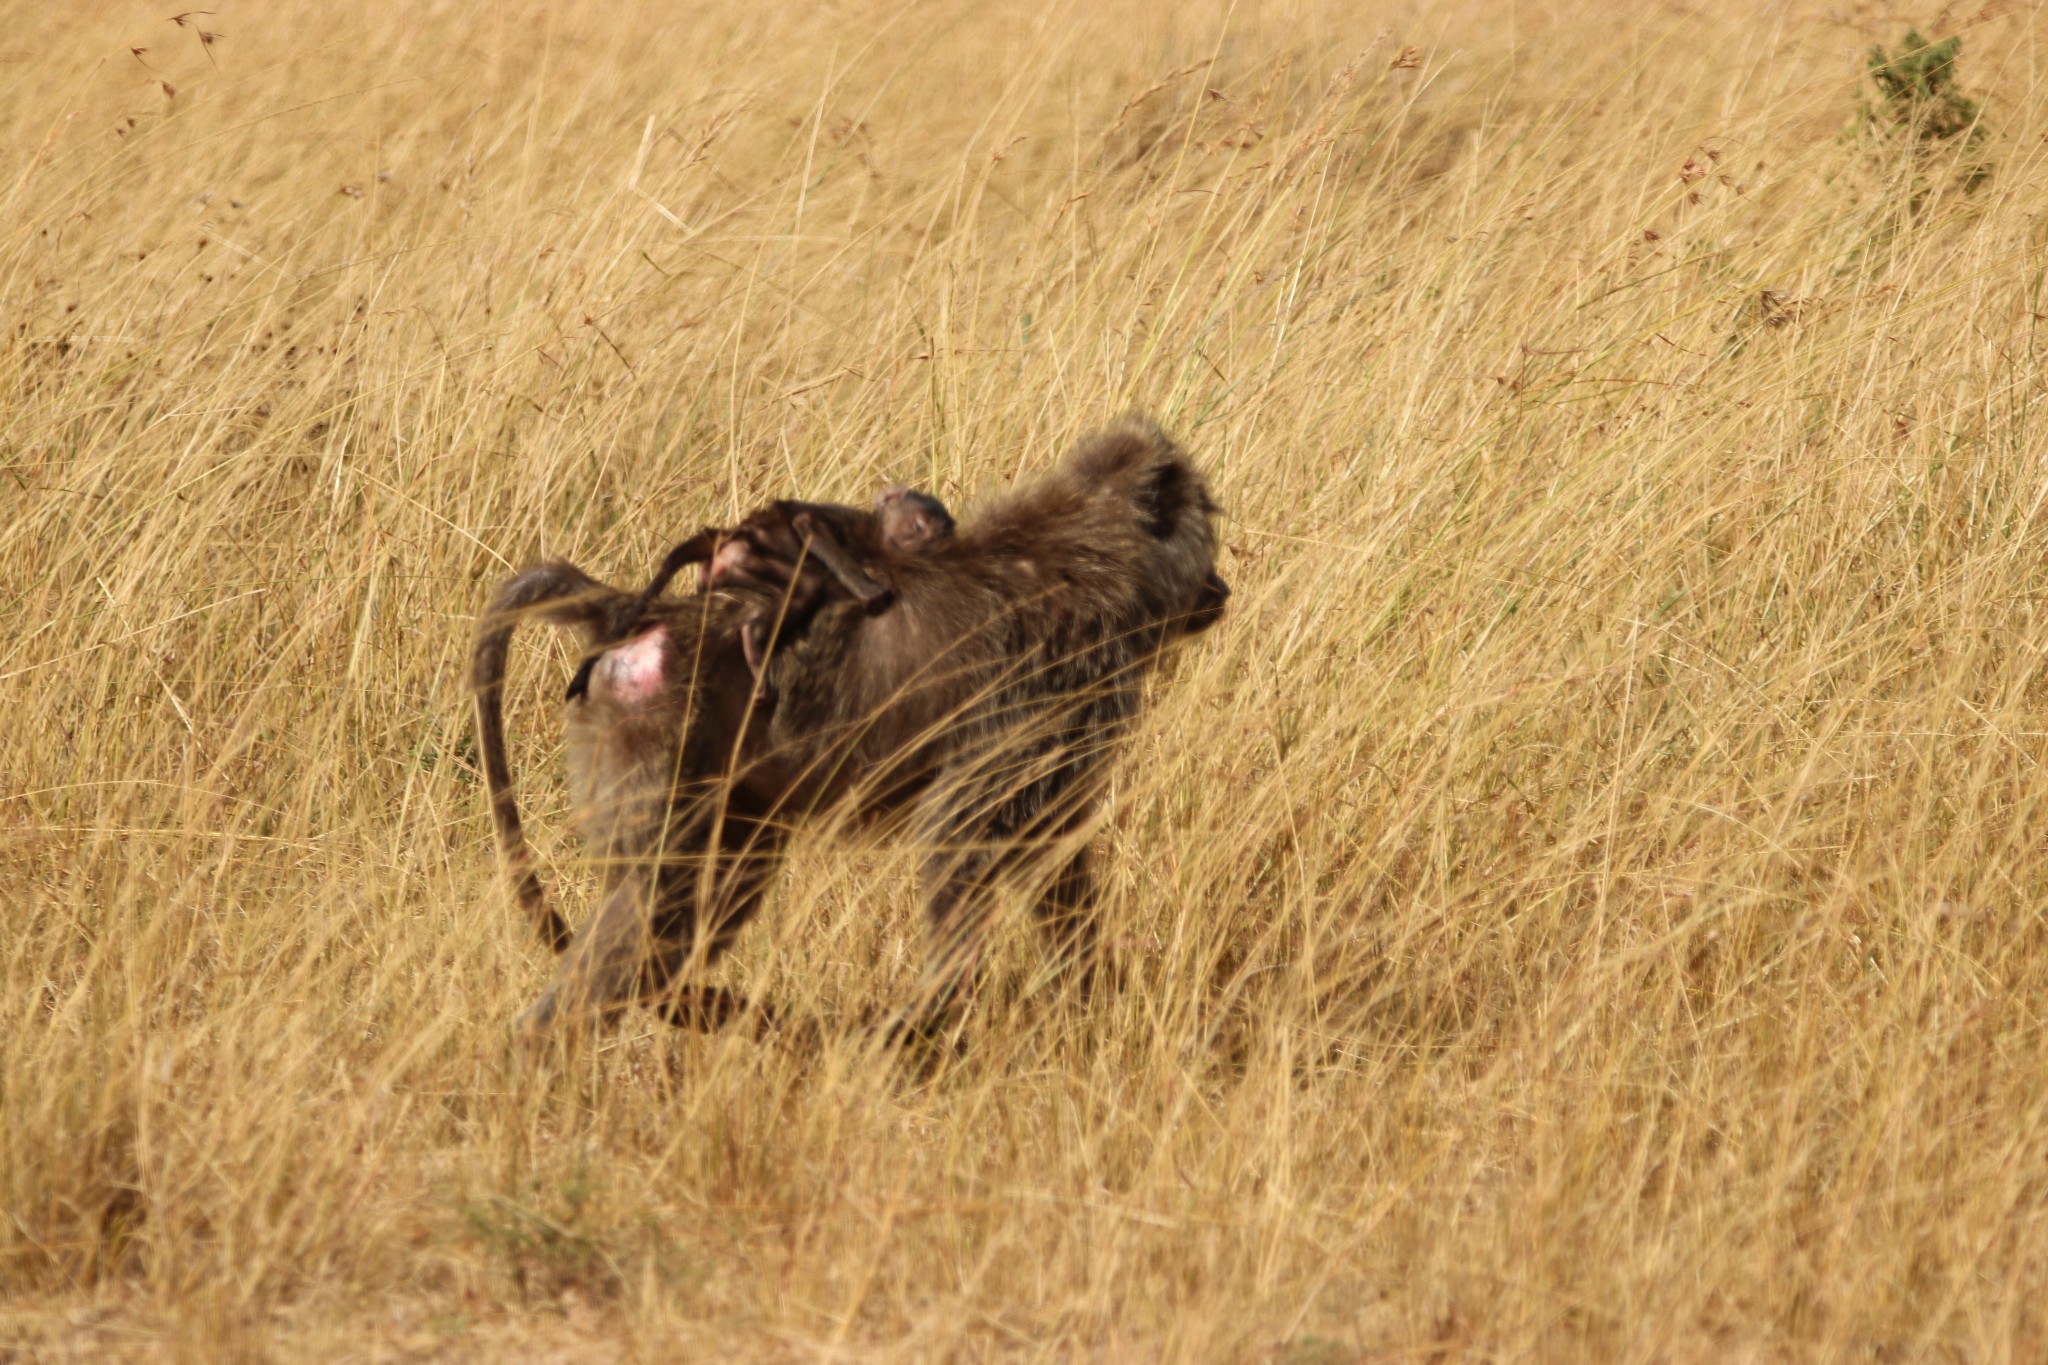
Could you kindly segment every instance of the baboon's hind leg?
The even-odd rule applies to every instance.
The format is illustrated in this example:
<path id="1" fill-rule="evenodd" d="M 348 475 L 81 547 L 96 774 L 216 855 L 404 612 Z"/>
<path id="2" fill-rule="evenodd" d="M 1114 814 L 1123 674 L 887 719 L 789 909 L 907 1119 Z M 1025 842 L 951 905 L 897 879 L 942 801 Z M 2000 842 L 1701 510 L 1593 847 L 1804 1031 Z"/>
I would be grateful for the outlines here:
<path id="1" fill-rule="evenodd" d="M 743 1010 L 746 1002 L 726 992 L 679 984 L 684 969 L 714 962 L 757 908 L 780 860 L 782 834 L 775 826 L 738 819 L 725 822 L 716 854 L 689 853 L 690 834 L 712 822 L 706 817 L 692 822 L 697 830 L 671 833 L 675 847 L 664 850 L 658 870 L 631 869 L 609 886 L 600 903 L 570 944 L 553 982 L 516 1025 L 522 1036 L 542 1036 L 566 1022 L 598 1022 L 613 1017 L 636 999 L 654 1007 L 672 1022 L 719 1024 Z"/>

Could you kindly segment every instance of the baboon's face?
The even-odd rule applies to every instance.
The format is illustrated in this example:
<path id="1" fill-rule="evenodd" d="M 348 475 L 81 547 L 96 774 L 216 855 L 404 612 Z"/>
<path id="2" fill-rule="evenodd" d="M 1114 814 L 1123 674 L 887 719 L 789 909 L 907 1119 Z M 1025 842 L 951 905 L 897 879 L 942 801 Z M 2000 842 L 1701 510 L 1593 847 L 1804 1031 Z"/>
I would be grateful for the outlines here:
<path id="1" fill-rule="evenodd" d="M 899 552 L 916 552 L 952 535 L 955 528 L 954 518 L 943 504 L 933 496 L 898 485 L 885 490 L 876 498 L 875 507 L 885 543 Z"/>
<path id="2" fill-rule="evenodd" d="M 1194 634 L 1210 628 L 1220 619 L 1231 593 L 1229 585 L 1212 568 L 1198 592 L 1195 607 L 1178 623 L 1184 634 Z"/>

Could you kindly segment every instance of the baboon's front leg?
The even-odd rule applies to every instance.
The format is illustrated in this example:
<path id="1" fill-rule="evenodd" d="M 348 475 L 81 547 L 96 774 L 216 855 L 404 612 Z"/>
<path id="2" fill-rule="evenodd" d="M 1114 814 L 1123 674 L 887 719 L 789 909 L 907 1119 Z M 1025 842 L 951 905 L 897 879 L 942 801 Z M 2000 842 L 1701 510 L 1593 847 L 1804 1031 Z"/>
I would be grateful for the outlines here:
<path id="1" fill-rule="evenodd" d="M 1032 900 L 1060 965 L 1080 967 L 1084 984 L 1091 982 L 1100 944 L 1093 913 L 1093 881 L 1085 848 L 1071 849 L 1071 839 L 1095 798 L 1092 765 L 1065 745 L 1053 744 L 1022 752 L 1006 747 L 942 777 L 926 795 L 918 824 L 931 849 L 921 871 L 930 939 L 928 965 L 920 992 L 919 1009 L 940 1017 L 954 1010 L 972 989 L 990 921 L 1006 897 Z"/>
<path id="2" fill-rule="evenodd" d="M 1059 867 L 1036 905 L 1037 918 L 1048 939 L 1049 951 L 1056 970 L 1075 972 L 1075 982 L 1084 999 L 1093 992 L 1099 973 L 1111 969 L 1099 931 L 1095 902 L 1097 888 L 1088 847 L 1084 845 L 1074 851 Z"/>

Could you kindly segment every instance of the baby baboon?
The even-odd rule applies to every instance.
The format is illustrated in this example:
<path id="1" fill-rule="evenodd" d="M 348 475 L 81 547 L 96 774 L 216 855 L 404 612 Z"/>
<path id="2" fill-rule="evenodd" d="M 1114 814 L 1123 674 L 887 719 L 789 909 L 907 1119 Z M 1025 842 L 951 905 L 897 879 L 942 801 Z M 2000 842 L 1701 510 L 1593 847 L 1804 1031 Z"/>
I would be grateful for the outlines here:
<path id="1" fill-rule="evenodd" d="M 893 608 L 871 616 L 855 593 L 818 604 L 807 629 L 765 662 L 776 696 L 763 721 L 740 677 L 753 674 L 743 625 L 774 587 L 768 577 L 676 603 L 649 604 L 656 627 L 599 655 L 586 696 L 570 704 L 571 770 L 584 772 L 576 799 L 615 813 L 585 823 L 596 843 L 640 868 L 614 884 L 564 956 L 555 982 L 521 1020 L 528 1034 L 547 1030 L 561 1017 L 603 1014 L 637 993 L 666 992 L 687 959 L 716 952 L 756 905 L 789 825 L 828 812 L 899 818 L 928 850 L 922 875 L 933 950 L 923 1009 L 939 1008 L 970 978 L 983 929 L 1000 898 L 1013 893 L 1034 900 L 1063 957 L 1091 961 L 1096 953 L 1084 841 L 1108 754 L 1137 711 L 1142 681 L 1170 642 L 1216 621 L 1229 591 L 1214 569 L 1213 503 L 1192 464 L 1155 426 L 1131 420 L 1083 442 L 1054 470 L 908 555 L 887 556 Z M 478 649 L 480 694 L 491 684 L 483 663 L 490 618 Z M 578 621 L 622 610 L 608 597 Z M 513 579 L 500 598 L 536 601 Z"/>
<path id="2" fill-rule="evenodd" d="M 871 615 L 886 609 L 892 600 L 894 571 L 904 556 L 919 554 L 952 535 L 956 522 L 942 502 L 927 493 L 894 485 L 878 495 L 872 514 L 838 504 L 775 503 L 748 516 L 699 571 L 702 586 L 755 586 L 776 598 L 777 611 L 761 610 L 743 626 L 742 641 L 757 682 L 757 698 L 766 703 L 773 695 L 764 671 L 770 646 L 780 631 L 800 630 L 826 601 L 834 583 Z M 869 571 L 881 573 L 879 583 Z"/>
<path id="3" fill-rule="evenodd" d="M 742 646 L 756 681 L 757 699 L 765 703 L 771 694 L 763 671 L 769 649 L 780 631 L 801 629 L 835 586 L 871 614 L 887 608 L 892 591 L 887 580 L 888 565 L 899 556 L 916 553 L 952 534 L 954 520 L 942 502 L 928 494 L 896 485 L 879 494 L 872 514 L 844 505 L 779 500 L 753 512 L 733 528 L 708 527 L 672 548 L 640 597 L 642 612 L 658 597 L 682 568 L 697 564 L 699 588 L 755 588 L 763 594 L 742 626 Z M 566 694 L 572 699 L 584 692 L 595 655 L 589 654 Z M 627 623 L 618 634 L 591 642 L 601 649 L 631 629 Z M 879 582 L 870 571 L 879 570 L 885 577 Z"/>

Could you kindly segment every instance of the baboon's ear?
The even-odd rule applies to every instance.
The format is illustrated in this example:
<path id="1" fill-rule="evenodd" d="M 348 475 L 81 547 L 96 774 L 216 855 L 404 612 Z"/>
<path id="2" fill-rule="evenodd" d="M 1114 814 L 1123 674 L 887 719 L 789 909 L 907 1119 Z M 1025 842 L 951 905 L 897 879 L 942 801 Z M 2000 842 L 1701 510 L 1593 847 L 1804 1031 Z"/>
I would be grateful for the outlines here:
<path id="1" fill-rule="evenodd" d="M 1134 501 L 1140 526 L 1152 536 L 1163 539 L 1171 535 L 1182 517 L 1201 495 L 1191 478 L 1190 471 L 1177 461 L 1165 461 L 1142 475 L 1134 494 Z"/>

